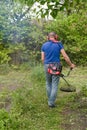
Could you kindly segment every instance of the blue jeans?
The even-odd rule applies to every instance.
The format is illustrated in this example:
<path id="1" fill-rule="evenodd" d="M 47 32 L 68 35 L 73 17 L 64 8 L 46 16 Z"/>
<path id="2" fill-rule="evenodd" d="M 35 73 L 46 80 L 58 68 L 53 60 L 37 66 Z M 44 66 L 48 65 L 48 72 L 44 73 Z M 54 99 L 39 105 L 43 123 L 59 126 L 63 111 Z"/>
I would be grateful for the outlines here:
<path id="1" fill-rule="evenodd" d="M 50 74 L 47 72 L 48 64 L 45 64 L 44 67 L 45 67 L 46 81 L 46 87 L 48 99 L 48 105 L 50 106 L 51 105 L 55 105 L 55 101 L 57 96 L 58 89 L 59 79 L 60 79 L 59 75 L 54 75 Z"/>

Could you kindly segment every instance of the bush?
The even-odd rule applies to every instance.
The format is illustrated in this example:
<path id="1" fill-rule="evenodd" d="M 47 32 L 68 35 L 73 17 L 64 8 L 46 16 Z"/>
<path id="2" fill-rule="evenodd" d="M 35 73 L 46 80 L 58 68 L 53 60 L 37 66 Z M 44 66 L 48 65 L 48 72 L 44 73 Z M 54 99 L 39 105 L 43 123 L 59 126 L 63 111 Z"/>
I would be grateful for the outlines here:
<path id="1" fill-rule="evenodd" d="M 86 47 L 87 45 L 87 30 L 86 26 L 87 20 L 87 16 L 85 11 L 83 11 L 81 15 L 80 13 L 78 14 L 73 14 L 67 17 L 65 15 L 61 14 L 59 14 L 56 20 L 47 24 L 46 27 L 47 31 L 55 31 L 59 36 L 59 40 L 63 41 L 64 47 L 66 51 L 69 55 L 71 59 L 73 59 L 74 62 L 79 65 L 85 65 L 87 64 L 86 60 L 87 62 L 87 55 L 86 57 L 87 51 Z"/>
<path id="2" fill-rule="evenodd" d="M 44 67 L 41 66 L 43 65 L 39 65 L 37 66 L 32 68 L 31 71 L 32 71 L 31 76 L 31 80 L 35 82 L 33 83 L 38 82 L 43 83 L 45 80 Z"/>
<path id="3" fill-rule="evenodd" d="M 3 64 L 1 65 L 0 66 L 0 74 L 7 74 L 11 69 L 9 65 L 10 64 Z"/>

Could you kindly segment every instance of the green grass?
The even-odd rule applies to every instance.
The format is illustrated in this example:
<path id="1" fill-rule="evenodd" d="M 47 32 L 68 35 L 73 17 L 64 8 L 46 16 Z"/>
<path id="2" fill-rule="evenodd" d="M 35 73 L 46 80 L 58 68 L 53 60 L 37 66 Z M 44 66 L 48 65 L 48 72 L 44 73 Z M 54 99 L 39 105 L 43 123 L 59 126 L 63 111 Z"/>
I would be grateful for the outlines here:
<path id="1" fill-rule="evenodd" d="M 74 85 L 77 89 L 77 93 L 69 93 L 61 92 L 59 89 L 58 94 L 58 96 L 56 101 L 57 107 L 53 109 L 50 109 L 47 104 L 47 100 L 45 84 L 44 68 L 42 66 L 38 66 L 26 71 L 11 71 L 8 73 L 4 75 L 0 75 L 0 90 L 1 88 L 0 97 L 0 129 L 3 130 L 66 130 L 64 123 L 74 123 L 68 119 L 76 118 L 76 113 L 72 114 L 74 114 L 72 118 L 69 116 L 66 117 L 66 111 L 68 108 L 71 113 L 77 109 L 81 112 L 84 112 L 85 116 L 87 113 L 87 109 L 83 106 L 82 109 L 79 109 L 82 105 L 83 105 L 80 99 L 83 98 L 87 98 L 87 80 L 86 82 L 87 76 L 87 68 L 85 67 L 80 67 L 76 68 L 71 72 L 70 76 L 66 78 L 70 84 Z M 66 84 L 61 78 L 60 82 L 59 87 L 66 85 Z M 64 73 L 68 73 L 68 68 L 64 68 Z M 68 129 L 67 127 L 67 130 L 73 130 L 73 129 L 73 128 Z M 76 130 L 77 130 L 77 126 L 76 129 L 74 128 L 74 130 Z"/>

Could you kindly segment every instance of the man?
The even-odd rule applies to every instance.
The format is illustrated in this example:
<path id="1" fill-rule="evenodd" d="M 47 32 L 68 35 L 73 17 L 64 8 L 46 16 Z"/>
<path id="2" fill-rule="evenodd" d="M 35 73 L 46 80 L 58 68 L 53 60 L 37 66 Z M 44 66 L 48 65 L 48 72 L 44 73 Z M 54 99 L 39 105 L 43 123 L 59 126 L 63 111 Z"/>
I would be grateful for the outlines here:
<path id="1" fill-rule="evenodd" d="M 43 44 L 41 48 L 41 59 L 44 64 L 46 77 L 46 87 L 48 99 L 48 106 L 52 108 L 55 107 L 55 102 L 57 95 L 58 85 L 60 76 L 58 75 L 56 75 L 48 73 L 48 67 L 50 63 L 53 64 L 51 63 L 56 63 L 60 64 L 60 53 L 62 54 L 65 60 L 70 67 L 70 68 L 74 68 L 75 66 L 71 61 L 67 54 L 66 53 L 63 46 L 61 42 L 58 42 L 56 38 L 57 38 L 57 34 L 53 32 L 50 32 L 48 35 L 48 41 Z"/>

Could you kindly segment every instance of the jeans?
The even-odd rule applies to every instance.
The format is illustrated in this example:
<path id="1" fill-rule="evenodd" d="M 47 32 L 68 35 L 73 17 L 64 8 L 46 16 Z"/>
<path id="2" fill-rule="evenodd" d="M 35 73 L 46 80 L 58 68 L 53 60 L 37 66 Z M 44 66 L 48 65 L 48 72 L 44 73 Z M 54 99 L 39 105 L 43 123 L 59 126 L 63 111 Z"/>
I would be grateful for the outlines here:
<path id="1" fill-rule="evenodd" d="M 45 64 L 44 67 L 45 67 L 46 81 L 46 87 L 48 99 L 48 104 L 49 106 L 54 105 L 55 105 L 55 101 L 57 96 L 58 87 L 60 76 L 58 75 L 54 75 L 50 74 L 47 72 L 48 64 Z"/>

